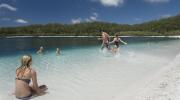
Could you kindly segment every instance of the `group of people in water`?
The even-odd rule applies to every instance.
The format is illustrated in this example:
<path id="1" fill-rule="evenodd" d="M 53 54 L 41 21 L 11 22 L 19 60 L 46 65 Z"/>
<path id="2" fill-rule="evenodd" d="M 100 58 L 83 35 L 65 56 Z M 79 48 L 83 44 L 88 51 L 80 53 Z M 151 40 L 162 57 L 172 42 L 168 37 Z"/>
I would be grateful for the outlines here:
<path id="1" fill-rule="evenodd" d="M 104 49 L 105 48 L 113 53 L 115 53 L 119 52 L 119 47 L 121 41 L 123 44 L 128 44 L 122 40 L 119 36 L 118 33 L 116 33 L 113 39 L 113 41 L 110 41 L 110 37 L 108 33 L 104 32 L 103 31 L 101 35 L 103 36 L 100 38 L 98 38 L 98 40 L 102 40 L 102 44 L 101 49 Z M 112 49 L 110 46 L 112 43 L 114 46 Z"/>
<path id="2" fill-rule="evenodd" d="M 29 55 L 24 55 L 21 59 L 21 65 L 16 70 L 15 87 L 15 93 L 12 94 L 14 94 L 16 98 L 24 100 L 28 100 L 35 96 L 39 96 L 45 94 L 47 89 L 48 89 L 46 85 L 40 85 L 39 87 L 37 79 L 37 75 L 36 71 L 32 68 L 32 57 Z M 102 45 L 101 49 L 107 48 L 106 49 L 115 53 L 119 51 L 119 47 L 120 43 L 121 42 L 125 44 L 127 44 L 127 43 L 123 41 L 119 38 L 118 34 L 115 34 L 115 38 L 114 36 L 113 41 L 110 42 L 110 37 L 106 32 L 102 32 L 102 37 L 100 38 L 98 38 L 98 40 L 102 40 Z M 37 54 L 43 54 L 44 50 L 43 46 L 41 46 L 37 52 Z M 58 48 L 56 48 L 56 54 L 60 54 L 60 49 Z M 114 44 L 114 47 L 112 48 L 110 48 L 110 44 Z M 31 83 L 33 84 L 30 84 Z"/>
<path id="3" fill-rule="evenodd" d="M 42 45 L 36 53 L 39 54 L 43 54 L 44 53 L 44 49 Z M 60 48 L 56 48 L 56 54 L 59 55 L 61 54 L 61 52 Z"/>

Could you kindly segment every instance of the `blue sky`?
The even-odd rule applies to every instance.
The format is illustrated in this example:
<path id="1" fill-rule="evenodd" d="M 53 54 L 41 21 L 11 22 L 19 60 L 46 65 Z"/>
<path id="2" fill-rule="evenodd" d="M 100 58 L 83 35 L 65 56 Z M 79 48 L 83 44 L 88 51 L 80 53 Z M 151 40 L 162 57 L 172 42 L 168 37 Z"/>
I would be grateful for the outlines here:
<path id="1" fill-rule="evenodd" d="M 144 22 L 161 18 L 164 18 L 180 14 L 180 0 L 0 0 L 0 26 L 17 26 L 22 25 L 39 24 L 56 23 L 60 23 L 71 24 L 83 22 L 101 21 L 108 22 L 113 22 L 121 24 L 133 24 L 140 23 Z"/>

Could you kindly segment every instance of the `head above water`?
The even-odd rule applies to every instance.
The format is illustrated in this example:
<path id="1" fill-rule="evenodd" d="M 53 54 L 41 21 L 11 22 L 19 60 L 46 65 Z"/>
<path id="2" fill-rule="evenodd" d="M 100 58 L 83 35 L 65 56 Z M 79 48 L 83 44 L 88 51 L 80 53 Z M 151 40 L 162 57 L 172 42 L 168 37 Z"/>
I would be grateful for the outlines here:
<path id="1" fill-rule="evenodd" d="M 32 61 L 32 57 L 29 55 L 23 55 L 21 59 L 21 67 L 28 67 L 26 68 L 30 67 Z"/>
<path id="2" fill-rule="evenodd" d="M 61 49 L 57 48 L 56 48 L 57 51 Z"/>
<path id="3" fill-rule="evenodd" d="M 104 30 L 103 32 L 102 30 L 101 34 L 105 34 Z"/>
<path id="4" fill-rule="evenodd" d="M 108 36 L 110 35 L 106 32 L 102 31 L 101 33 L 102 37 L 104 34 L 104 36 Z"/>
<path id="5" fill-rule="evenodd" d="M 43 50 L 44 49 L 42 45 L 40 48 L 40 50 Z"/>

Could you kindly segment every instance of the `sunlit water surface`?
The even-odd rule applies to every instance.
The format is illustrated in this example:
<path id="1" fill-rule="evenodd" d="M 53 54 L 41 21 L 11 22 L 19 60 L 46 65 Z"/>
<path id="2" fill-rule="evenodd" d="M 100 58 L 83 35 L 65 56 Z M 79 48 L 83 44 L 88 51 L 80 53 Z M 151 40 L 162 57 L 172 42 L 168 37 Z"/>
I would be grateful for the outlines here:
<path id="1" fill-rule="evenodd" d="M 33 58 L 33 62 L 32 67 L 37 70 L 38 76 L 38 80 L 39 84 L 44 84 L 48 85 L 48 93 L 44 96 L 33 98 L 35 100 L 124 100 L 130 98 L 138 92 L 141 88 L 145 86 L 148 81 L 156 74 L 174 60 L 175 57 L 179 54 L 180 50 L 180 39 L 162 38 L 132 38 L 124 38 L 122 39 L 129 43 L 126 45 L 121 45 L 120 53 L 116 54 L 108 53 L 100 50 L 101 43 L 95 38 L 0 38 L 0 100 L 16 100 L 14 96 L 10 94 L 14 91 L 15 74 L 15 70 L 20 64 L 20 57 L 24 54 L 31 54 Z M 45 55 L 37 55 L 36 52 L 39 46 L 44 46 L 45 50 Z M 62 49 L 62 54 L 58 56 L 55 53 L 56 46 Z"/>

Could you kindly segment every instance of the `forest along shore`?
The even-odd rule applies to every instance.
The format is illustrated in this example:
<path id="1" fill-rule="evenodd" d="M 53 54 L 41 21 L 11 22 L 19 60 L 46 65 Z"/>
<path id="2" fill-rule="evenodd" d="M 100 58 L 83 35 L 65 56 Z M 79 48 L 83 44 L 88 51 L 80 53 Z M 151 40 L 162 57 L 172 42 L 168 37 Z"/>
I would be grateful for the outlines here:
<path id="1" fill-rule="evenodd" d="M 0 27 L 0 36 L 19 36 L 17 35 L 25 36 L 29 36 L 27 35 L 34 36 L 49 36 L 47 35 L 62 36 L 100 36 L 100 32 L 105 31 L 109 33 L 109 35 L 114 36 L 115 33 L 119 33 L 122 36 L 128 35 L 129 36 L 165 36 L 180 35 L 180 15 L 176 15 L 178 16 L 167 17 L 169 18 L 164 18 L 157 20 L 147 22 L 139 24 L 130 25 L 126 24 L 122 24 L 103 22 L 87 22 L 75 24 L 66 24 L 56 23 L 48 24 L 42 25 L 44 24 L 37 24 L 25 26 L 9 27 Z"/>

